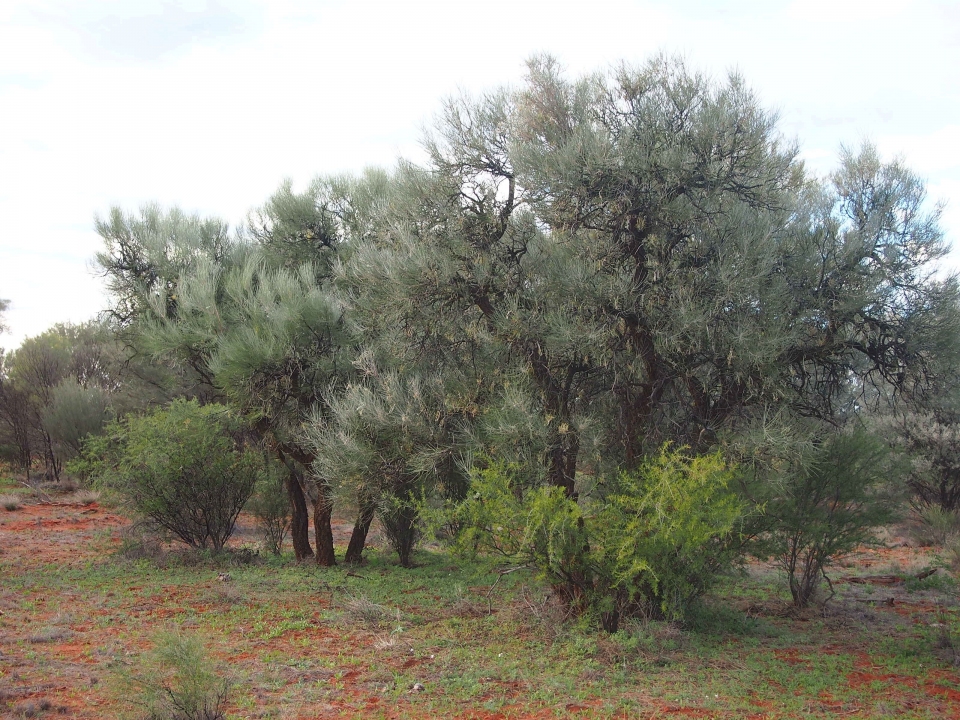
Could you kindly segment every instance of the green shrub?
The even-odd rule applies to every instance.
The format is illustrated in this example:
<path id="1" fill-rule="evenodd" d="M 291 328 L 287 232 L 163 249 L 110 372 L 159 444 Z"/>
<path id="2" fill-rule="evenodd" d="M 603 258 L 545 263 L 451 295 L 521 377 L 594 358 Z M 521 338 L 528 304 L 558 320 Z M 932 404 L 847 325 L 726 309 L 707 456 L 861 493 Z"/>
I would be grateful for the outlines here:
<path id="1" fill-rule="evenodd" d="M 953 538 L 960 536 L 960 514 L 955 510 L 944 509 L 938 505 L 921 506 L 915 509 L 916 516 L 910 524 L 911 536 L 921 546 L 947 546 Z"/>
<path id="2" fill-rule="evenodd" d="M 95 469 L 98 482 L 117 491 L 129 500 L 137 511 L 190 546 L 219 551 L 232 533 L 238 515 L 251 494 L 263 467 L 259 453 L 247 449 L 230 434 L 241 431 L 240 424 L 223 405 L 202 405 L 195 401 L 176 400 L 166 408 L 142 417 L 134 417 L 113 426 L 102 444 L 105 454 Z"/>
<path id="3" fill-rule="evenodd" d="M 892 496 L 882 488 L 890 473 L 889 452 L 879 440 L 863 432 L 837 434 L 818 443 L 812 454 L 784 473 L 775 495 L 766 502 L 765 511 L 770 529 L 769 548 L 786 575 L 794 604 L 804 608 L 815 596 L 822 577 L 830 582 L 825 570 L 834 558 L 874 539 L 873 530 L 891 520 L 895 507 Z"/>
<path id="4" fill-rule="evenodd" d="M 412 554 L 422 536 L 420 509 L 420 504 L 412 495 L 417 483 L 413 481 L 405 484 L 396 482 L 394 490 L 384 492 L 378 501 L 377 511 L 388 542 L 397 553 L 401 565 L 406 568 L 412 567 Z"/>
<path id="5" fill-rule="evenodd" d="M 144 707 L 148 720 L 223 720 L 230 685 L 211 668 L 212 664 L 199 640 L 176 633 L 163 633 L 158 638 L 156 648 L 141 659 L 142 664 L 127 680 L 127 684 L 138 690 L 136 703 Z"/>
<path id="6" fill-rule="evenodd" d="M 280 555 L 289 528 L 290 518 L 290 505 L 279 470 L 271 467 L 271 471 L 258 480 L 253 493 L 245 508 L 256 518 L 265 548 L 275 555 Z"/>
<path id="7" fill-rule="evenodd" d="M 464 529 L 457 539 L 461 550 L 492 552 L 527 562 L 539 569 L 571 610 L 597 614 L 604 629 L 615 633 L 624 614 L 677 620 L 686 609 L 740 554 L 735 529 L 745 510 L 731 486 L 735 474 L 719 454 L 696 456 L 664 447 L 658 456 L 650 459 L 635 471 L 598 484 L 593 492 L 576 500 L 567 497 L 561 488 L 545 487 L 524 491 L 519 466 L 497 465 L 475 472 L 470 496 L 456 511 Z"/>

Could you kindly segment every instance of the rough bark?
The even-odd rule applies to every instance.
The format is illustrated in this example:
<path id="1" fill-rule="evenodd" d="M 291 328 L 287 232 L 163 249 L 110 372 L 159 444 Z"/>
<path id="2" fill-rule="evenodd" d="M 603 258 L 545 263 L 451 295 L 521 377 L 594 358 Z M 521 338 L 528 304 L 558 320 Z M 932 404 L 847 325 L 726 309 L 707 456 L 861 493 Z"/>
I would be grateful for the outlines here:
<path id="1" fill-rule="evenodd" d="M 357 519 L 349 542 L 347 552 L 345 558 L 345 562 L 352 564 L 360 564 L 363 560 L 362 554 L 364 549 L 367 535 L 375 514 L 375 506 L 373 502 L 369 500 L 365 500 L 361 504 Z"/>
<path id="2" fill-rule="evenodd" d="M 291 507 L 291 524 L 290 531 L 296 559 L 300 561 L 313 556 L 314 554 L 309 542 L 308 532 L 309 522 L 307 507 L 303 491 L 296 472 L 288 466 L 288 471 L 284 477 L 284 481 Z"/>
<path id="3" fill-rule="evenodd" d="M 316 547 L 316 561 L 319 566 L 332 567 L 336 565 L 331 521 L 333 508 L 333 501 L 328 488 L 320 484 L 314 506 L 314 520 Z"/>

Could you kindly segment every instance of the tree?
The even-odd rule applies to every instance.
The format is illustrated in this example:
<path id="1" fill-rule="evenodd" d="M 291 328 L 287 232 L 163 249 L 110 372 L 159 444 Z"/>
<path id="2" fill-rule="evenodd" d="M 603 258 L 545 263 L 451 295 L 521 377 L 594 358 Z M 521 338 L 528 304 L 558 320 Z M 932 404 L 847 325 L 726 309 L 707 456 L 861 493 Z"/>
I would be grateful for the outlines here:
<path id="1" fill-rule="evenodd" d="M 80 325 L 60 324 L 33 338 L 26 339 L 17 350 L 5 356 L 0 386 L 0 420 L 5 431 L 7 448 L 17 448 L 13 453 L 16 463 L 25 470 L 29 470 L 36 455 L 43 459 L 46 475 L 51 478 L 59 478 L 63 461 L 75 455 L 83 436 L 99 430 L 105 421 L 110 397 L 119 385 L 118 369 L 106 360 L 106 346 L 110 343 L 98 325 L 91 323 Z"/>
<path id="2" fill-rule="evenodd" d="M 9 331 L 9 327 L 6 322 L 6 318 L 4 317 L 10 306 L 10 301 L 5 299 L 0 298 L 0 335 Z"/>
<path id="3" fill-rule="evenodd" d="M 786 437 L 812 419 L 830 426 L 882 398 L 921 397 L 957 358 L 960 323 L 957 280 L 937 277 L 935 264 L 947 251 L 938 223 L 939 208 L 927 209 L 922 181 L 899 163 L 882 163 L 872 146 L 842 153 L 839 170 L 826 180 L 808 177 L 770 115 L 735 75 L 718 85 L 688 71 L 681 63 L 661 56 L 643 66 L 568 82 L 551 58 L 535 58 L 523 88 L 449 101 L 426 144 L 427 166 L 400 165 L 367 241 L 343 260 L 338 281 L 348 290 L 350 316 L 403 374 L 428 366 L 442 379 L 446 409 L 475 407 L 466 435 L 498 460 L 535 459 L 539 472 L 524 473 L 524 483 L 560 487 L 567 499 L 577 501 L 583 485 L 640 468 L 666 441 L 700 454 L 721 446 L 731 461 L 748 460 L 743 439 L 777 416 Z M 786 449 L 767 444 L 752 449 L 768 458 Z"/>
<path id="4" fill-rule="evenodd" d="M 418 506 L 424 499 L 442 491 L 450 495 L 451 485 L 458 485 L 462 447 L 455 439 L 464 419 L 448 412 L 444 402 L 442 379 L 419 369 L 403 373 L 378 368 L 371 355 L 366 353 L 357 363 L 362 373 L 361 381 L 352 383 L 330 400 L 330 413 L 304 428 L 316 453 L 315 467 L 320 477 L 341 494 L 357 503 L 361 511 L 360 531 L 353 534 L 346 560 L 360 563 L 367 530 L 376 511 L 402 566 L 411 568 L 413 550 L 420 536 Z"/>
<path id="5" fill-rule="evenodd" d="M 347 259 L 342 273 L 382 328 L 402 328 L 404 361 L 430 357 L 439 368 L 470 367 L 488 405 L 524 406 L 535 414 L 526 424 L 539 439 L 545 481 L 575 496 L 577 472 L 586 464 L 610 469 L 634 467 L 666 440 L 704 451 L 762 420 L 770 407 L 829 420 L 884 385 L 896 394 L 921 392 L 942 358 L 957 358 L 957 283 L 935 279 L 933 262 L 946 252 L 935 211 L 925 212 L 923 183 L 898 163 L 882 164 L 872 148 L 843 153 L 840 170 L 826 183 L 805 177 L 793 147 L 778 135 L 775 122 L 736 76 L 717 86 L 668 58 L 656 58 L 644 67 L 569 82 L 550 58 L 537 58 L 522 90 L 449 102 L 427 147 L 431 161 L 425 169 L 402 164 L 388 210 L 394 220 L 389 230 Z M 514 403 L 519 385 L 528 400 Z"/>
<path id="6" fill-rule="evenodd" d="M 907 477 L 907 486 L 916 505 L 920 507 L 934 506 L 946 511 L 960 511 L 960 416 L 950 395 L 946 393 L 937 403 L 927 403 L 925 407 L 915 407 L 900 414 L 892 414 L 881 421 L 881 428 L 887 432 L 892 445 L 907 454 L 912 461 Z"/>
<path id="7" fill-rule="evenodd" d="M 250 231 L 252 242 L 243 236 L 230 238 L 221 223 L 186 217 L 174 210 L 164 215 L 151 208 L 140 218 L 125 217 L 115 210 L 111 224 L 100 227 L 108 248 L 98 258 L 117 297 L 115 315 L 127 319 L 131 343 L 146 355 L 175 364 L 187 363 L 217 399 L 226 400 L 247 417 L 289 472 L 285 481 L 292 507 L 292 539 L 298 559 L 314 554 L 307 538 L 307 513 L 304 493 L 313 491 L 318 564 L 335 564 L 330 518 L 332 506 L 325 487 L 308 481 L 313 456 L 298 439 L 300 422 L 320 404 L 328 384 L 350 366 L 344 357 L 339 303 L 323 284 L 331 262 L 321 250 L 332 252 L 336 238 L 326 233 L 326 216 L 311 193 L 297 196 L 285 185 L 263 210 Z M 312 261 L 299 262 L 313 252 Z"/>

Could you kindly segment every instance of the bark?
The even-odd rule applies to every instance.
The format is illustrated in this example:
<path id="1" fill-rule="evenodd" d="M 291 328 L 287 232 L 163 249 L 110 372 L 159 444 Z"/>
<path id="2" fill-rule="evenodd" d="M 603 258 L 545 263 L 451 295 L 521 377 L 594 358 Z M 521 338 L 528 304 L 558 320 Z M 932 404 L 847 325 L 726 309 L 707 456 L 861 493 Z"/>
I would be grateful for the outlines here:
<path id="1" fill-rule="evenodd" d="M 314 503 L 314 521 L 316 545 L 316 561 L 318 566 L 329 567 L 336 566 L 336 562 L 331 522 L 333 507 L 333 500 L 327 487 L 320 482 L 316 499 Z"/>
<path id="2" fill-rule="evenodd" d="M 307 507 L 302 487 L 299 481 L 298 474 L 287 464 L 288 470 L 284 478 L 285 485 L 291 505 L 291 522 L 290 531 L 296 559 L 300 561 L 313 556 L 313 551 L 310 545 L 308 535 L 309 521 Z"/>
<path id="3" fill-rule="evenodd" d="M 356 522 L 349 543 L 345 558 L 345 562 L 352 564 L 360 564 L 363 560 L 362 555 L 365 545 L 366 538 L 375 513 L 375 504 L 368 499 L 362 501 Z"/>

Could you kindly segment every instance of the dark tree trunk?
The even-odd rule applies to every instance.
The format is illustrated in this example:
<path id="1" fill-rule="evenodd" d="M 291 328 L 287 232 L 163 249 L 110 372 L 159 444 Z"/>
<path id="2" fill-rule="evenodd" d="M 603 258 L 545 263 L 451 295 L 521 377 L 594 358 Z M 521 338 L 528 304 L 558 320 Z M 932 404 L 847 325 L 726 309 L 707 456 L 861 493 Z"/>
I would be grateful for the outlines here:
<path id="1" fill-rule="evenodd" d="M 319 566 L 332 567 L 336 565 L 331 521 L 333 508 L 333 500 L 328 489 L 323 483 L 318 483 L 318 490 L 317 497 L 314 503 L 314 521 L 316 545 L 316 561 Z"/>
<path id="2" fill-rule="evenodd" d="M 564 434 L 558 434 L 548 451 L 548 481 L 551 485 L 564 488 L 564 492 L 568 498 L 576 499 L 575 482 L 577 464 L 579 449 L 579 439 L 576 431 L 570 431 Z"/>
<path id="3" fill-rule="evenodd" d="M 365 545 L 367 535 L 371 524 L 375 514 L 375 505 L 370 499 L 362 499 L 359 512 L 349 543 L 345 558 L 345 562 L 352 564 L 361 564 L 363 559 L 362 555 Z"/>
<path id="4" fill-rule="evenodd" d="M 291 518 L 290 533 L 296 559 L 300 561 L 313 556 L 313 551 L 310 545 L 308 534 L 309 523 L 308 512 L 303 489 L 299 481 L 298 473 L 288 465 L 288 472 L 283 476 L 291 507 Z"/>

